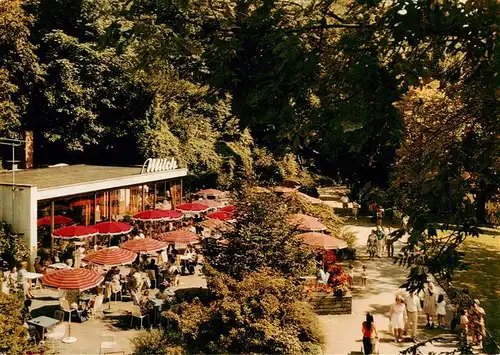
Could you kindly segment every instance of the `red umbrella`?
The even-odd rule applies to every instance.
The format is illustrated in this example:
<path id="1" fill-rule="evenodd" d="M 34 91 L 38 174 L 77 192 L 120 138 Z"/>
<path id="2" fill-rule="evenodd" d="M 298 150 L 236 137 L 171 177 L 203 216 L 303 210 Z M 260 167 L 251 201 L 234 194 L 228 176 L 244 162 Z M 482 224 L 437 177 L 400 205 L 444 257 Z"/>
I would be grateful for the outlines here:
<path id="1" fill-rule="evenodd" d="M 71 218 L 65 216 L 59 215 L 55 215 L 54 218 L 54 225 L 61 225 L 70 224 L 74 222 Z M 37 225 L 38 227 L 45 226 L 45 225 L 50 226 L 51 224 L 51 216 L 47 216 L 37 220 Z"/>
<path id="2" fill-rule="evenodd" d="M 218 208 L 222 206 L 222 203 L 218 201 L 214 200 L 206 199 L 202 199 L 204 200 L 197 200 L 196 203 L 200 203 L 206 205 L 210 208 L 212 209 L 214 208 Z"/>
<path id="3" fill-rule="evenodd" d="M 147 210 L 149 211 L 144 211 L 137 214 L 133 216 L 133 220 L 148 221 L 166 221 L 179 220 L 183 218 L 183 214 L 177 211 L 171 210 Z"/>
<path id="4" fill-rule="evenodd" d="M 137 254 L 129 250 L 114 247 L 102 249 L 92 254 L 86 256 L 83 260 L 96 264 L 100 265 L 111 266 L 116 266 L 120 265 L 129 264 L 135 261 Z"/>
<path id="5" fill-rule="evenodd" d="M 347 243 L 344 241 L 329 235 L 321 233 L 315 232 L 311 232 L 307 233 L 303 233 L 296 236 L 302 240 L 305 244 L 322 247 L 324 249 L 342 249 L 347 247 Z"/>
<path id="6" fill-rule="evenodd" d="M 75 200 L 70 202 L 70 206 L 75 207 L 80 207 L 84 206 L 91 205 L 94 203 L 94 200 L 88 199 L 78 199 L 80 200 Z"/>
<path id="7" fill-rule="evenodd" d="M 41 277 L 42 283 L 47 286 L 57 288 L 69 290 L 75 290 L 84 291 L 95 287 L 104 281 L 104 277 L 95 271 L 81 268 L 69 269 L 58 270 L 52 273 L 47 274 Z"/>
<path id="8" fill-rule="evenodd" d="M 212 219 L 216 219 L 224 221 L 226 221 L 234 219 L 234 217 L 231 213 L 223 211 L 216 211 L 218 212 L 213 212 L 206 215 L 208 218 Z"/>
<path id="9" fill-rule="evenodd" d="M 136 239 L 130 240 L 121 244 L 120 247 L 137 253 L 146 253 L 156 251 L 167 248 L 168 244 L 164 242 L 155 239 L 149 238 L 140 239 Z"/>
<path id="10" fill-rule="evenodd" d="M 173 243 L 182 243 L 184 244 L 200 242 L 198 236 L 194 233 L 190 231 L 186 230 L 177 230 L 175 231 L 169 232 L 162 234 L 161 235 L 161 239 L 166 242 Z"/>
<path id="11" fill-rule="evenodd" d="M 225 192 L 215 189 L 202 189 L 196 193 L 196 195 L 201 196 L 219 196 L 223 194 Z"/>
<path id="12" fill-rule="evenodd" d="M 108 221 L 104 222 L 102 222 L 94 225 L 93 227 L 98 230 L 99 234 L 108 235 L 117 235 L 130 233 L 132 231 L 133 227 L 128 224 L 120 222 Z"/>
<path id="13" fill-rule="evenodd" d="M 303 214 L 295 214 L 290 217 L 290 223 L 297 226 L 297 229 L 305 231 L 318 231 L 327 230 L 326 226 L 321 223 L 317 218 Z"/>
<path id="14" fill-rule="evenodd" d="M 192 203 L 187 203 L 181 204 L 177 206 L 177 209 L 180 210 L 185 213 L 195 213 L 204 212 L 211 208 L 209 208 L 206 204 L 194 202 L 190 202 Z"/>
<path id="15" fill-rule="evenodd" d="M 92 227 L 83 226 L 79 225 L 71 226 L 61 228 L 53 231 L 52 236 L 56 238 L 68 239 L 75 238 L 84 238 L 96 235 L 99 233 L 98 230 Z"/>
<path id="16" fill-rule="evenodd" d="M 236 206 L 232 205 L 229 205 L 225 206 L 221 208 L 220 207 L 220 211 L 229 212 L 227 213 L 232 213 L 236 212 L 237 209 Z"/>

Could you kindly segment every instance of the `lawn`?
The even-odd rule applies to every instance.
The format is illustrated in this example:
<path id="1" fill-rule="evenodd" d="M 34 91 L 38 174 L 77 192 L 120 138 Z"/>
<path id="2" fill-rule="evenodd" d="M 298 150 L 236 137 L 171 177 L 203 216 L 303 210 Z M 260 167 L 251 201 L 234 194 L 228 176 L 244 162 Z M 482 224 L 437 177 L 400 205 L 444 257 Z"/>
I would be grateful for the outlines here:
<path id="1" fill-rule="evenodd" d="M 481 234 L 479 238 L 468 238 L 461 247 L 461 250 L 465 252 L 465 261 L 469 266 L 469 270 L 465 271 L 459 271 L 454 278 L 454 287 L 469 287 L 471 298 L 478 298 L 481 302 L 481 306 L 486 310 L 486 323 L 488 331 L 492 333 L 497 342 L 500 343 L 500 234 L 496 235 Z"/>

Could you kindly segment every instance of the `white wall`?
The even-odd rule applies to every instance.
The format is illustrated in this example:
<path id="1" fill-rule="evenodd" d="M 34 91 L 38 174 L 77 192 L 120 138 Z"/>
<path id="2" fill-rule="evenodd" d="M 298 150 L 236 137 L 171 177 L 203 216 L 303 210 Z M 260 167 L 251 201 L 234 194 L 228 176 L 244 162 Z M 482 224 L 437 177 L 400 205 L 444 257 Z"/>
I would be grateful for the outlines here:
<path id="1" fill-rule="evenodd" d="M 15 232 L 23 234 L 31 253 L 31 261 L 36 256 L 37 236 L 37 188 L 33 186 L 16 185 L 13 193 L 12 185 L 0 184 L 0 220 L 12 224 Z"/>

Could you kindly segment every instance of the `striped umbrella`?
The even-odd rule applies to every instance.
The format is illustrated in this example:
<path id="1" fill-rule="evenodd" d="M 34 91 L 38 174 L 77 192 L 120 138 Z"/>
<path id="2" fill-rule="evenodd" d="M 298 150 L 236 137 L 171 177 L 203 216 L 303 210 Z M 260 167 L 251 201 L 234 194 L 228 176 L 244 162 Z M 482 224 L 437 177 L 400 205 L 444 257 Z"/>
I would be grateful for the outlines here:
<path id="1" fill-rule="evenodd" d="M 117 235 L 130 233 L 132 231 L 133 227 L 128 224 L 120 222 L 110 221 L 105 221 L 107 222 L 102 222 L 94 225 L 93 227 L 98 230 L 99 234 L 108 235 Z"/>
<path id="2" fill-rule="evenodd" d="M 184 213 L 197 213 L 204 212 L 210 209 L 206 204 L 195 202 L 189 202 L 191 203 L 186 203 L 178 205 L 176 208 Z"/>
<path id="3" fill-rule="evenodd" d="M 170 210 L 150 210 L 144 211 L 136 214 L 133 217 L 134 220 L 145 221 L 168 221 L 179 220 L 183 218 L 183 214 L 178 211 Z"/>
<path id="4" fill-rule="evenodd" d="M 220 207 L 220 211 L 229 212 L 227 213 L 232 213 L 236 212 L 237 209 L 236 206 L 232 205 L 229 205 L 225 206 L 221 208 Z"/>
<path id="5" fill-rule="evenodd" d="M 177 230 L 170 232 L 164 233 L 160 235 L 162 240 L 166 242 L 173 243 L 183 243 L 181 244 L 195 243 L 199 242 L 199 240 L 198 236 L 194 233 L 190 231 L 186 230 Z"/>
<path id="6" fill-rule="evenodd" d="M 213 209 L 218 208 L 222 206 L 222 203 L 218 201 L 209 199 L 200 199 L 202 200 L 197 200 L 196 203 L 200 203 L 206 205 L 211 209 Z"/>
<path id="7" fill-rule="evenodd" d="M 215 212 L 209 213 L 205 216 L 211 219 L 216 219 L 224 221 L 234 220 L 234 216 L 231 213 L 222 211 L 219 211 Z"/>
<path id="8" fill-rule="evenodd" d="M 224 192 L 220 190 L 214 189 L 202 189 L 197 192 L 196 195 L 201 196 L 219 196 L 223 194 L 224 194 Z"/>
<path id="9" fill-rule="evenodd" d="M 129 250 L 113 247 L 109 248 L 102 249 L 92 254 L 87 255 L 83 260 L 96 264 L 100 265 L 109 266 L 117 266 L 131 263 L 135 261 L 137 254 Z"/>
<path id="10" fill-rule="evenodd" d="M 96 287 L 104 281 L 104 277 L 95 271 L 81 268 L 69 269 L 58 270 L 52 273 L 43 275 L 41 278 L 42 283 L 46 286 L 68 290 L 75 290 L 84 291 Z"/>
<path id="11" fill-rule="evenodd" d="M 229 231 L 234 227 L 228 223 L 218 219 L 210 219 L 200 222 L 199 224 L 201 227 L 206 228 L 212 230 L 225 231 Z"/>
<path id="12" fill-rule="evenodd" d="M 317 218 L 303 214 L 294 214 L 289 218 L 289 223 L 297 227 L 297 229 L 304 231 L 312 231 L 310 232 L 318 231 L 322 231 L 327 229 L 325 225 L 320 222 Z"/>
<path id="13" fill-rule="evenodd" d="M 54 215 L 54 225 L 63 225 L 70 224 L 74 222 L 71 218 L 64 216 L 60 215 L 56 215 L 55 217 Z M 51 216 L 47 216 L 37 220 L 37 225 L 38 227 L 45 226 L 45 225 L 50 226 L 51 224 Z"/>
<path id="14" fill-rule="evenodd" d="M 139 239 L 135 239 L 127 241 L 121 244 L 120 247 L 137 253 L 147 253 L 164 249 L 168 247 L 167 243 L 155 239 L 149 238 Z"/>
<path id="15" fill-rule="evenodd" d="M 306 233 L 298 234 L 297 237 L 304 243 L 309 245 L 316 246 L 320 247 L 324 249 L 340 249 L 347 248 L 347 243 L 344 241 L 329 235 L 317 232 L 310 232 Z"/>
<path id="16" fill-rule="evenodd" d="M 93 236 L 99 234 L 98 230 L 92 227 L 83 226 L 79 225 L 70 226 L 57 229 L 53 231 L 52 236 L 56 238 L 67 239 L 79 238 L 80 239 Z"/>

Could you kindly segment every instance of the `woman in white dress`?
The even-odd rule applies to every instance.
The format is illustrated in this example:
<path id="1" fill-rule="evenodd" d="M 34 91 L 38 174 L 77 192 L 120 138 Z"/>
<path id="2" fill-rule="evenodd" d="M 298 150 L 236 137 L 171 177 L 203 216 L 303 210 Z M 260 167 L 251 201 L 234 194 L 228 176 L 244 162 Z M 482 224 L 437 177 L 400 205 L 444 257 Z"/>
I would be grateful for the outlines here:
<path id="1" fill-rule="evenodd" d="M 404 329 L 405 329 L 405 324 L 407 320 L 407 313 L 406 308 L 403 297 L 399 294 L 396 298 L 395 303 L 391 306 L 389 314 L 390 323 L 393 330 L 394 337 L 397 342 L 401 342 Z"/>

